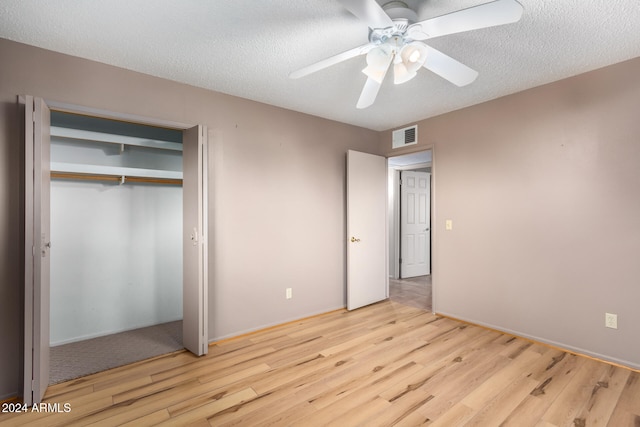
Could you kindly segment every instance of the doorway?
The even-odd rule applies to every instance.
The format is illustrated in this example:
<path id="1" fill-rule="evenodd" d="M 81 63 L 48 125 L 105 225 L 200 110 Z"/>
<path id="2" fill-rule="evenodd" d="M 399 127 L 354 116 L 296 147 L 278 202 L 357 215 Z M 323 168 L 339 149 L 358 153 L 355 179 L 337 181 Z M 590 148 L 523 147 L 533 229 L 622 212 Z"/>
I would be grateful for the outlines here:
<path id="1" fill-rule="evenodd" d="M 388 158 L 388 169 L 389 267 L 389 296 L 391 300 L 427 310 L 432 312 L 431 245 L 432 167 L 432 149 Z"/>
<path id="2" fill-rule="evenodd" d="M 24 104 L 25 128 L 25 273 L 24 383 L 23 402 L 28 405 L 41 402 L 49 383 L 50 353 L 50 254 L 57 243 L 50 240 L 50 181 L 52 176 L 50 155 L 51 129 L 51 110 L 82 114 L 103 119 L 110 119 L 171 128 L 177 130 L 182 136 L 182 220 L 180 238 L 182 262 L 182 345 L 196 355 L 206 354 L 208 346 L 207 293 L 208 280 L 207 255 L 207 128 L 200 125 L 194 126 L 156 121 L 130 115 L 121 114 L 45 101 L 41 98 L 26 96 L 19 101 Z M 141 174 L 139 167 L 104 165 L 90 165 L 92 170 L 88 171 L 79 163 L 62 169 L 56 165 L 57 173 L 72 175 L 81 175 L 81 180 L 98 177 L 110 181 L 115 178 L 121 185 L 128 180 L 151 184 L 153 179 L 174 179 L 163 175 L 159 177 L 149 170 Z M 145 146 L 148 138 L 138 138 L 132 145 Z M 119 139 L 117 143 L 123 149 L 125 144 Z"/>
<path id="3" fill-rule="evenodd" d="M 51 253 L 50 346 L 50 384 L 58 383 L 182 349 L 182 131 L 51 110 L 51 181 L 50 186 L 51 240 L 57 243 Z"/>

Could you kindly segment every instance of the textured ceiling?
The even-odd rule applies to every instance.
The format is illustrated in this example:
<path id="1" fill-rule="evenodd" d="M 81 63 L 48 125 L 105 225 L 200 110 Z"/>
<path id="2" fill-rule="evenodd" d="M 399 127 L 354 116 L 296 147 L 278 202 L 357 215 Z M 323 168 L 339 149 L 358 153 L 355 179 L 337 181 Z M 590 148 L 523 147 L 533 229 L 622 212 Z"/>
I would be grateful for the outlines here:
<path id="1" fill-rule="evenodd" d="M 355 106 L 366 78 L 361 72 L 366 59 L 358 57 L 297 80 L 288 79 L 288 74 L 297 69 L 367 42 L 368 28 L 334 0 L 91 0 L 0 0 L 0 37 L 278 106 L 376 130 L 384 130 L 640 56 L 640 0 L 519 0 L 525 10 L 519 23 L 430 39 L 426 43 L 478 71 L 480 76 L 471 85 L 459 88 L 423 68 L 411 82 L 396 86 L 388 76 L 373 106 L 359 111 Z M 480 4 L 487 0 L 406 0 L 422 20 Z"/>

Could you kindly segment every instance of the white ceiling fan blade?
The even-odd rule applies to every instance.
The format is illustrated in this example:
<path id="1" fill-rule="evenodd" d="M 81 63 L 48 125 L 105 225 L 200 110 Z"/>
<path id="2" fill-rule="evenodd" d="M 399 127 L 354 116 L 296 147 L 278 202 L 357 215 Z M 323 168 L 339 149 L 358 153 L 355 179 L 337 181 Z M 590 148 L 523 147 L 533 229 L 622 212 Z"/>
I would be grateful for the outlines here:
<path id="1" fill-rule="evenodd" d="M 382 83 L 378 83 L 375 79 L 367 78 L 356 107 L 359 109 L 363 109 L 370 106 L 374 103 Z"/>
<path id="2" fill-rule="evenodd" d="M 354 57 L 368 53 L 371 49 L 377 46 L 371 42 L 325 59 L 290 73 L 289 78 L 296 79 L 313 73 Z"/>
<path id="3" fill-rule="evenodd" d="M 422 66 L 443 78 L 460 87 L 470 84 L 477 78 L 478 72 L 437 50 L 429 46 L 425 45 L 427 49 L 426 61 Z"/>
<path id="4" fill-rule="evenodd" d="M 354 15 L 373 29 L 378 28 L 385 28 L 393 26 L 393 22 L 389 16 L 384 11 L 380 5 L 374 0 L 338 0 L 342 5 Z"/>
<path id="5" fill-rule="evenodd" d="M 523 7 L 515 0 L 499 0 L 469 8 L 416 23 L 408 28 L 407 33 L 412 40 L 424 40 L 430 38 L 500 25 L 516 22 L 522 17 Z"/>

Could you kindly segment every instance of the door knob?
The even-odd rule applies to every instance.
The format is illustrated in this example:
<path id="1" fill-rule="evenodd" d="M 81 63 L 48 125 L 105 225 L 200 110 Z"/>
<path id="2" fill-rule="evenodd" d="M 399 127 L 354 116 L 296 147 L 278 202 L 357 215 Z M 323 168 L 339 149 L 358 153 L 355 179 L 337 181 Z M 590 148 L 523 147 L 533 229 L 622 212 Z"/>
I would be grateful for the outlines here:
<path id="1" fill-rule="evenodd" d="M 50 251 L 51 246 L 51 242 L 46 242 L 48 243 L 44 243 L 43 247 L 41 249 L 41 255 L 43 258 L 47 256 L 47 249 L 49 249 Z"/>
<path id="2" fill-rule="evenodd" d="M 351 242 L 360 242 L 360 239 L 354 238 L 356 237 L 351 237 Z"/>

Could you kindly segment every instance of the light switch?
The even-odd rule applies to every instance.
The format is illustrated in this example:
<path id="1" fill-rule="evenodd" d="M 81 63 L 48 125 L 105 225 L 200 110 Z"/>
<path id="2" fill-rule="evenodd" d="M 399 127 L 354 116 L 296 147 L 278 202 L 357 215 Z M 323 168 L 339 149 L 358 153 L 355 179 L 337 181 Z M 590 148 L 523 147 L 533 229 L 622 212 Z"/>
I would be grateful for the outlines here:
<path id="1" fill-rule="evenodd" d="M 452 220 L 449 219 L 445 221 L 445 229 L 448 230 L 452 230 L 453 227 Z"/>

